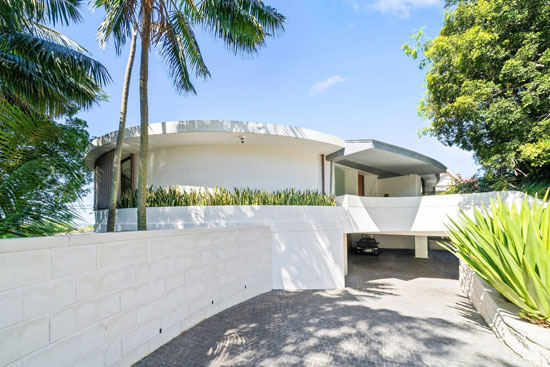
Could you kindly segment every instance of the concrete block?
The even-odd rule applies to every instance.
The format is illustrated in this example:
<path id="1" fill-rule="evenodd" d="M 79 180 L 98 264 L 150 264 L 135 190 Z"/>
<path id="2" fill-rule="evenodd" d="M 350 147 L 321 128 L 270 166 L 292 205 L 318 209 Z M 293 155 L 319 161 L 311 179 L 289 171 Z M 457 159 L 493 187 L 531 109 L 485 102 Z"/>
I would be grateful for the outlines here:
<path id="1" fill-rule="evenodd" d="M 178 271 L 180 272 L 176 272 L 166 275 L 164 278 L 164 284 L 167 291 L 170 290 L 174 289 L 181 286 L 185 284 L 185 271 Z"/>
<path id="2" fill-rule="evenodd" d="M 99 269 L 100 268 L 123 265 L 133 263 L 147 258 L 147 247 L 146 249 L 147 240 L 136 240 L 132 241 L 127 241 L 101 244 L 97 245 L 97 264 Z"/>
<path id="3" fill-rule="evenodd" d="M 176 289 L 176 291 L 167 292 L 150 302 L 141 306 L 137 310 L 137 321 L 140 325 L 145 323 L 152 319 L 157 317 L 161 315 L 167 311 L 175 308 L 179 305 L 183 303 Z"/>
<path id="4" fill-rule="evenodd" d="M 182 269 L 187 268 L 197 267 L 205 264 L 204 259 L 202 255 L 200 250 L 195 251 L 187 251 L 175 255 L 175 266 L 178 271 Z"/>
<path id="5" fill-rule="evenodd" d="M 123 311 L 112 316 L 103 321 L 102 324 L 104 325 L 105 337 L 108 340 L 110 340 L 118 337 L 133 329 L 137 326 L 137 309 L 131 309 L 129 310 Z"/>
<path id="6" fill-rule="evenodd" d="M 77 291 L 77 299 L 81 300 L 87 298 L 100 295 L 114 290 L 133 285 L 135 282 L 135 266 L 132 265 L 119 268 L 111 268 L 98 270 L 82 274 L 77 276 L 77 283 L 76 287 Z"/>
<path id="7" fill-rule="evenodd" d="M 215 274 L 216 268 L 214 264 L 210 264 L 194 268 L 185 270 L 185 278 L 187 283 L 190 284 L 194 283 L 198 281 L 203 280 L 212 276 Z"/>
<path id="8" fill-rule="evenodd" d="M 194 326 L 205 319 L 206 318 L 205 309 L 203 308 L 191 314 L 181 322 L 181 330 L 184 331 Z"/>
<path id="9" fill-rule="evenodd" d="M 51 259 L 50 250 L 36 250 L 34 251 L 13 252 L 0 254 L 0 291 L 50 279 L 51 275 Z"/>
<path id="10" fill-rule="evenodd" d="M 105 341 L 103 327 L 101 324 L 95 324 L 74 334 L 60 340 L 43 348 L 23 359 L 23 367 L 65 366 L 78 360 L 95 349 L 100 347 Z"/>
<path id="11" fill-rule="evenodd" d="M 74 277 L 65 277 L 56 279 L 21 288 L 23 317 L 25 319 L 44 313 L 52 312 L 75 302 L 76 298 L 76 282 Z"/>
<path id="12" fill-rule="evenodd" d="M 168 329 L 175 325 L 177 325 L 187 317 L 189 316 L 189 305 L 185 305 L 181 306 L 167 312 L 161 316 L 161 326 L 163 330 Z"/>
<path id="13" fill-rule="evenodd" d="M 131 307 L 137 304 L 141 304 L 147 301 L 157 297 L 164 292 L 164 280 L 161 278 L 157 278 L 152 280 L 141 283 L 121 290 L 121 308 L 124 309 Z"/>
<path id="14" fill-rule="evenodd" d="M 198 282 L 180 287 L 176 289 L 178 294 L 178 299 L 183 303 L 189 303 L 206 295 L 206 288 L 205 283 L 203 280 L 202 282 Z"/>
<path id="15" fill-rule="evenodd" d="M 163 333 L 154 337 L 149 341 L 150 353 L 151 353 L 174 338 L 178 336 L 181 332 L 179 323 L 167 329 L 163 328 Z"/>
<path id="16" fill-rule="evenodd" d="M 81 359 L 74 363 L 71 367 L 92 367 L 105 366 L 104 353 L 103 349 L 97 349 L 92 352 Z"/>
<path id="17" fill-rule="evenodd" d="M 84 301 L 70 306 L 51 315 L 51 340 L 55 341 L 67 336 L 91 324 L 99 321 L 120 311 L 120 297 L 119 293 L 112 293 Z"/>
<path id="18" fill-rule="evenodd" d="M 96 269 L 96 245 L 87 245 L 85 246 L 75 246 L 56 248 L 52 249 L 52 277 L 55 278 L 67 275 L 81 273 Z"/>
<path id="19" fill-rule="evenodd" d="M 122 337 L 122 355 L 125 356 L 131 352 L 138 348 L 144 343 L 148 342 L 152 338 L 160 333 L 160 318 L 156 318 L 140 326 L 136 329 L 128 333 Z M 148 354 L 148 347 L 147 352 Z"/>
<path id="20" fill-rule="evenodd" d="M 47 345 L 49 342 L 49 318 L 47 314 L 15 325 L 4 329 L 0 330 L 0 365 L 5 365 Z"/>
<path id="21" fill-rule="evenodd" d="M 173 256 L 170 256 L 162 258 L 151 259 L 137 263 L 136 268 L 136 281 L 141 282 L 145 281 L 150 279 L 157 278 L 162 275 L 169 273 L 174 272 L 175 268 L 175 260 Z"/>
<path id="22" fill-rule="evenodd" d="M 121 338 L 117 338 L 117 339 L 108 343 L 105 347 L 104 351 L 104 355 L 105 365 L 109 365 L 115 362 L 121 358 L 122 354 L 122 347 Z"/>
<path id="23" fill-rule="evenodd" d="M 0 292 L 0 329 L 16 324 L 22 320 L 22 299 L 20 289 L 15 289 L 2 292 Z"/>
<path id="24" fill-rule="evenodd" d="M 149 342 L 147 341 L 137 347 L 133 350 L 123 355 L 120 359 L 113 363 L 107 366 L 112 367 L 129 367 L 149 354 Z"/>
<path id="25" fill-rule="evenodd" d="M 178 237 L 173 237 L 158 239 L 157 238 L 148 240 L 148 252 L 151 257 L 157 257 L 175 254 L 184 250 L 185 241 L 181 238 L 184 236 L 176 236 Z"/>
<path id="26" fill-rule="evenodd" d="M 53 236 L 51 237 L 42 237 L 14 238 L 6 239 L 2 240 L 2 246 L 0 246 L 0 253 L 18 252 L 52 248 L 68 246 L 69 242 L 69 236 Z"/>

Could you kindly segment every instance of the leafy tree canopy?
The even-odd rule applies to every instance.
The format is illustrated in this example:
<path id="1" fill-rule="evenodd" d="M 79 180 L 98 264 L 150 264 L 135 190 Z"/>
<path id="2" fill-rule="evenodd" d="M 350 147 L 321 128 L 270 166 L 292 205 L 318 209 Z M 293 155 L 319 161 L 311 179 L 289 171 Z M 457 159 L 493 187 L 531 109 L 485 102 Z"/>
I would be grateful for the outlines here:
<path id="1" fill-rule="evenodd" d="M 110 76 L 102 65 L 90 57 L 84 49 L 69 38 L 47 26 L 47 24 L 69 24 L 82 20 L 78 9 L 84 0 L 0 0 L 0 237 L 45 235 L 69 229 L 76 213 L 72 203 L 80 199 L 85 191 L 83 187 L 90 179 L 90 173 L 84 165 L 84 153 L 89 140 L 85 122 L 74 117 L 78 109 L 89 107 L 103 98 L 102 86 L 110 81 Z"/>
<path id="2" fill-rule="evenodd" d="M 438 36 L 431 40 L 426 40 L 421 31 L 411 37 L 409 43 L 403 46 L 405 53 L 420 61 L 420 67 L 427 69 L 426 80 L 427 92 L 419 104 L 419 114 L 432 122 L 423 132 L 437 138 L 446 145 L 453 145 L 472 152 L 476 160 L 484 169 L 486 178 L 493 182 L 518 183 L 522 181 L 544 180 L 550 173 L 550 3 L 546 0 L 459 0 L 448 2 L 443 26 Z"/>

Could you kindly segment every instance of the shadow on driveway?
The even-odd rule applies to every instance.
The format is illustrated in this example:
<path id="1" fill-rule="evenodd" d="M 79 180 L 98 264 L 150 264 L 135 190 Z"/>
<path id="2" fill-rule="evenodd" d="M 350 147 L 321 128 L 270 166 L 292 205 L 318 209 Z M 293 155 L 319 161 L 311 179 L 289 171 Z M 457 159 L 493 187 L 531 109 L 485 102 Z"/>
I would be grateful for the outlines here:
<path id="1" fill-rule="evenodd" d="M 405 251 L 386 251 L 378 258 L 351 256 L 346 288 L 342 290 L 324 291 L 271 291 L 226 310 L 196 325 L 136 364 L 140 367 L 189 366 L 507 366 L 527 366 L 526 362 L 505 347 L 494 335 L 458 289 L 458 263 L 450 254 L 432 251 L 430 260 L 415 259 Z"/>

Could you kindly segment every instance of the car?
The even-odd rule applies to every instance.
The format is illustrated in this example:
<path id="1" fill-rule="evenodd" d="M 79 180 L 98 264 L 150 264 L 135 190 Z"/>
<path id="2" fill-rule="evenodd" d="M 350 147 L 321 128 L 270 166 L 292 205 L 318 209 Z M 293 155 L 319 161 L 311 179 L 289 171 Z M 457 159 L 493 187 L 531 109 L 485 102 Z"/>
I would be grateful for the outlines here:
<path id="1" fill-rule="evenodd" d="M 368 254 L 377 256 L 381 253 L 381 249 L 378 246 L 379 244 L 373 236 L 363 235 L 361 239 L 355 242 L 355 244 L 353 248 L 356 253 L 361 254 Z"/>

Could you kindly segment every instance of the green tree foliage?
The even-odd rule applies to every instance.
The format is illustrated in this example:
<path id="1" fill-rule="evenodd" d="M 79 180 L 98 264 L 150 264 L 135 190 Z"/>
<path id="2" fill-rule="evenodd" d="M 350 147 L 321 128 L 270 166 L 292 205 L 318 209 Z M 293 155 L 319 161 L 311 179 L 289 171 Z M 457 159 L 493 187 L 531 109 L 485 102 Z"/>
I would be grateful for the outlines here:
<path id="1" fill-rule="evenodd" d="M 69 38 L 47 26 L 46 23 L 67 25 L 81 20 L 78 8 L 83 2 L 79 0 L 0 0 L 0 98 L 12 104 L 23 105 L 34 110 L 52 116 L 58 116 L 77 106 L 87 108 L 101 98 L 101 85 L 111 80 L 107 70 L 99 63 L 91 58 L 83 48 Z"/>
<path id="2" fill-rule="evenodd" d="M 426 129 L 424 133 L 434 136 L 447 145 L 452 145 L 473 152 L 476 160 L 483 168 L 486 179 L 498 186 L 517 185 L 526 180 L 532 183 L 542 180 L 550 174 L 550 2 L 543 0 L 462 0 L 448 2 L 443 26 L 439 35 L 432 40 L 425 40 L 421 32 L 415 34 L 403 48 L 406 53 L 416 59 L 421 59 L 421 67 L 427 67 L 426 82 L 427 92 L 419 104 L 419 114 L 432 122 Z"/>
<path id="3" fill-rule="evenodd" d="M 84 165 L 84 153 L 89 140 L 85 122 L 74 117 L 79 108 L 85 108 L 102 99 L 102 85 L 111 80 L 107 70 L 99 63 L 91 58 L 83 48 L 62 34 L 50 28 L 45 24 L 69 24 L 81 20 L 78 8 L 83 2 L 79 0 L 0 0 L 0 236 L 21 236 L 44 235 L 66 230 L 76 215 L 75 208 L 70 204 L 79 199 L 83 193 L 83 188 L 90 178 L 90 174 Z"/>
<path id="4" fill-rule="evenodd" d="M 83 186 L 90 180 L 91 174 L 84 163 L 85 150 L 89 140 L 86 122 L 70 116 L 62 123 L 54 122 L 42 114 L 31 111 L 23 111 L 17 107 L 4 104 L 0 106 L 0 237 L 13 236 L 34 236 L 45 235 L 67 230 L 71 228 L 71 221 L 76 217 L 72 203 L 79 200 L 84 193 Z"/>

